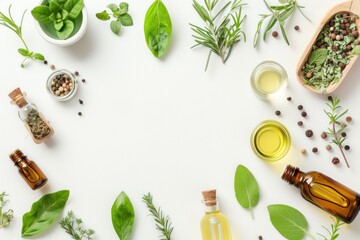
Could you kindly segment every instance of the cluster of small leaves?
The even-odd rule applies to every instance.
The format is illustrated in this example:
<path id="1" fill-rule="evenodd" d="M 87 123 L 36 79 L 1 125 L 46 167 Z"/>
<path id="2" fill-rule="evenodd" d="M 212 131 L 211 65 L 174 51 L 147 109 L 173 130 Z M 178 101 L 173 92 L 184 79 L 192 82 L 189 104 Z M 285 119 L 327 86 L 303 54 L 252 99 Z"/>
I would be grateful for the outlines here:
<path id="1" fill-rule="evenodd" d="M 142 199 L 143 201 L 146 205 L 150 212 L 150 213 L 154 218 L 156 223 L 156 227 L 161 233 L 162 234 L 160 240 L 171 240 L 171 235 L 173 231 L 173 229 L 169 216 L 164 217 L 163 213 L 160 207 L 156 208 L 153 203 L 153 198 L 151 194 L 152 193 L 149 193 L 145 195 L 144 194 Z"/>
<path id="2" fill-rule="evenodd" d="M 336 240 L 339 236 L 340 227 L 346 223 L 342 222 L 337 218 L 333 218 L 331 219 L 335 222 L 332 224 L 331 225 L 331 230 L 323 226 L 323 227 L 327 232 L 329 235 L 329 237 L 328 238 L 323 235 L 318 233 L 323 239 L 324 240 Z"/>
<path id="3" fill-rule="evenodd" d="M 301 10 L 304 6 L 298 5 L 297 0 L 279 0 L 280 5 L 270 5 L 264 0 L 263 0 L 266 6 L 270 12 L 269 14 L 261 14 L 261 19 L 258 24 L 253 43 L 253 46 L 256 47 L 260 40 L 260 34 L 263 23 L 265 19 L 270 18 L 263 34 L 263 41 L 266 41 L 267 36 L 270 30 L 274 27 L 276 23 L 278 23 L 283 37 L 287 44 L 290 45 L 286 32 L 285 27 L 285 23 L 288 18 L 292 16 L 296 9 L 307 19 L 310 21 Z"/>
<path id="4" fill-rule="evenodd" d="M 61 226 L 73 239 L 78 240 L 91 240 L 93 235 L 95 234 L 95 231 L 91 229 L 83 229 L 82 226 L 83 221 L 79 218 L 76 218 L 73 212 L 74 211 L 69 211 L 66 217 L 62 219 L 61 218 L 60 224 Z"/>
<path id="5" fill-rule="evenodd" d="M 4 192 L 0 194 L 0 229 L 9 227 L 10 224 L 13 218 L 13 210 L 9 209 L 8 211 L 3 211 L 4 206 L 5 206 L 8 201 L 4 198 L 8 195 Z"/>
<path id="6" fill-rule="evenodd" d="M 105 10 L 101 12 L 96 14 L 96 17 L 101 20 L 105 21 L 109 20 L 112 16 L 115 20 L 111 21 L 110 26 L 111 29 L 113 33 L 117 35 L 120 33 L 121 27 L 122 26 L 132 26 L 133 24 L 133 20 L 129 13 L 128 12 L 129 5 L 125 2 L 121 2 L 118 7 L 117 5 L 113 3 L 107 6 L 112 12 L 113 13 L 109 13 Z"/>
<path id="7" fill-rule="evenodd" d="M 245 17 L 242 17 L 242 7 L 246 4 L 242 4 L 242 0 L 235 0 L 224 5 L 217 13 L 213 14 L 213 9 L 217 6 L 218 0 L 204 0 L 205 6 L 200 5 L 197 1 L 193 0 L 193 7 L 205 23 L 206 27 L 200 27 L 190 23 L 191 28 L 194 32 L 195 44 L 192 48 L 202 45 L 210 49 L 206 64 L 205 71 L 207 70 L 211 53 L 214 53 L 220 57 L 223 63 L 227 61 L 230 55 L 232 48 L 240 41 L 242 36 L 246 42 L 246 35 L 242 30 L 241 26 Z M 223 19 L 218 24 L 217 20 L 230 5 L 230 9 Z"/>
<path id="8" fill-rule="evenodd" d="M 13 19 L 12 15 L 11 14 L 11 4 L 8 9 L 8 15 L 10 16 L 7 16 L 1 12 L 0 13 L 0 24 L 10 29 L 11 30 L 19 37 L 23 44 L 25 48 L 19 48 L 18 51 L 21 55 L 25 57 L 21 64 L 21 67 L 24 67 L 24 64 L 27 59 L 38 60 L 43 61 L 46 59 L 45 58 L 42 54 L 30 51 L 26 43 L 23 38 L 22 33 L 22 27 L 24 16 L 26 12 L 26 9 L 24 12 L 21 19 L 20 25 L 17 25 Z"/>
<path id="9" fill-rule="evenodd" d="M 328 86 L 338 82 L 346 65 L 348 65 L 352 56 L 358 52 L 359 55 L 360 49 L 355 47 L 359 43 L 351 33 L 344 35 L 341 32 L 345 29 L 340 29 L 346 19 L 347 22 L 351 22 L 349 26 L 345 31 L 352 31 L 356 30 L 356 23 L 351 21 L 352 16 L 347 14 L 344 18 L 342 14 L 336 14 L 324 27 L 318 36 L 316 42 L 308 59 L 302 69 L 305 84 L 311 86 L 312 88 L 320 90 L 325 93 Z M 349 44 L 354 51 L 350 53 L 347 47 Z M 332 34 L 336 34 L 337 38 L 333 39 Z M 313 61 L 311 60 L 318 57 L 319 61 Z"/>
<path id="10" fill-rule="evenodd" d="M 348 111 L 348 109 L 344 111 L 341 111 L 340 100 L 339 98 L 330 96 L 326 105 L 329 107 L 330 111 L 328 111 L 324 110 L 324 111 L 331 121 L 329 122 L 330 126 L 327 132 L 326 133 L 332 136 L 332 138 L 331 143 L 336 144 L 339 148 L 344 159 L 346 163 L 347 167 L 351 167 L 349 165 L 343 149 L 343 142 L 345 141 L 345 137 L 342 136 L 342 134 L 348 126 L 346 124 L 341 122 L 340 120 Z"/>

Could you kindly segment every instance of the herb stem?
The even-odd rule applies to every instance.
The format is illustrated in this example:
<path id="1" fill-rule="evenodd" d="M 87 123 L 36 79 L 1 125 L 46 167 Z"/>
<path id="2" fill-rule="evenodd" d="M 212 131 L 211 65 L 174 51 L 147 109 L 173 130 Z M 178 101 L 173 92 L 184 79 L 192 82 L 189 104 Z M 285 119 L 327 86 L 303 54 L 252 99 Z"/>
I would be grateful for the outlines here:
<path id="1" fill-rule="evenodd" d="M 338 144 L 341 153 L 343 157 L 348 168 L 350 168 L 350 166 L 348 162 L 343 149 L 342 144 L 340 144 L 339 146 Z M 336 133 L 336 125 L 337 124 L 333 123 L 332 122 L 333 132 Z M 334 134 L 334 138 L 336 142 L 340 142 L 338 138 L 337 134 Z"/>

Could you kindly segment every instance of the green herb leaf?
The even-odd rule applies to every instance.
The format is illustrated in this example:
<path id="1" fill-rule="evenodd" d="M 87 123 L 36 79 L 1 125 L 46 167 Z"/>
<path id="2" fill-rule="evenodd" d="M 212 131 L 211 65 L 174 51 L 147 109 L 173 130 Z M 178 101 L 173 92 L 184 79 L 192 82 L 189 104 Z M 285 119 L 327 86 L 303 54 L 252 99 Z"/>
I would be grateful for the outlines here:
<path id="1" fill-rule="evenodd" d="M 104 11 L 96 14 L 96 17 L 101 20 L 105 21 L 110 19 L 110 17 L 108 13 L 107 13 L 105 9 Z"/>
<path id="2" fill-rule="evenodd" d="M 49 18 L 50 15 L 52 15 L 52 13 L 49 7 L 41 5 L 42 6 L 36 6 L 31 12 L 32 16 L 39 22 L 44 23 L 48 23 L 52 21 Z"/>
<path id="3" fill-rule="evenodd" d="M 92 240 L 92 234 L 93 236 L 96 232 L 92 229 L 84 229 L 82 226 L 83 221 L 79 218 L 76 218 L 73 212 L 74 211 L 69 211 L 66 217 L 60 220 L 59 224 L 73 239 L 78 240 L 84 240 L 82 239 Z"/>
<path id="4" fill-rule="evenodd" d="M 31 210 L 23 215 L 22 236 L 25 238 L 33 236 L 44 231 L 48 229 L 59 216 L 64 208 L 67 201 L 69 197 L 69 190 L 63 190 L 53 193 L 47 194 L 45 195 L 32 205 Z"/>
<path id="5" fill-rule="evenodd" d="M 62 22 L 64 23 L 64 24 L 61 30 L 62 31 L 57 31 L 57 36 L 61 39 L 66 39 L 70 36 L 74 29 L 74 23 L 70 20 L 66 20 Z"/>
<path id="6" fill-rule="evenodd" d="M 8 195 L 4 192 L 0 194 L 0 229 L 9 227 L 11 222 L 13 218 L 13 210 L 11 209 L 7 210 L 9 211 L 4 211 L 3 209 L 8 201 L 5 197 Z"/>
<path id="7" fill-rule="evenodd" d="M 144 28 L 145 39 L 148 47 L 155 57 L 160 58 L 164 56 L 168 49 L 170 45 L 172 34 L 172 24 L 171 19 L 166 7 L 161 0 L 155 0 L 153 4 L 148 9 L 145 17 Z"/>
<path id="8" fill-rule="evenodd" d="M 29 51 L 27 49 L 19 48 L 18 51 L 22 56 L 27 57 L 29 56 Z"/>
<path id="9" fill-rule="evenodd" d="M 49 3 L 49 8 L 53 13 L 57 13 L 62 11 L 62 8 L 60 4 L 53 0 L 50 0 Z"/>
<path id="10" fill-rule="evenodd" d="M 328 56 L 327 49 L 321 48 L 318 49 L 312 52 L 311 53 L 309 57 L 308 63 L 312 65 L 313 64 L 317 65 L 318 66 L 322 65 L 326 60 Z"/>
<path id="11" fill-rule="evenodd" d="M 356 55 L 360 55 L 360 45 L 356 45 L 351 52 L 351 54 Z"/>
<path id="12" fill-rule="evenodd" d="M 273 225 L 282 236 L 289 240 L 300 240 L 304 238 L 305 234 L 308 234 L 307 230 L 308 228 L 308 224 L 303 214 L 294 208 L 289 206 L 280 204 L 274 205 L 268 205 L 268 210 L 270 217 L 270 219 Z"/>
<path id="13" fill-rule="evenodd" d="M 60 22 L 54 22 L 54 27 L 56 30 L 57 31 L 61 31 L 59 30 L 63 27 L 64 23 L 63 21 L 58 21 Z"/>
<path id="14" fill-rule="evenodd" d="M 42 54 L 38 53 L 34 53 L 33 55 L 33 59 L 34 58 L 38 60 L 43 61 L 45 60 L 45 58 Z"/>
<path id="15" fill-rule="evenodd" d="M 127 13 L 124 14 L 120 16 L 121 24 L 124 26 L 131 26 L 133 25 L 133 21 L 131 16 Z"/>
<path id="16" fill-rule="evenodd" d="M 251 172 L 244 166 L 239 164 L 236 170 L 234 184 L 235 193 L 237 200 L 242 207 L 250 210 L 251 212 L 252 217 L 253 215 L 253 210 L 252 210 L 257 204 L 259 200 L 259 189 L 258 184 L 255 178 Z"/>
<path id="17" fill-rule="evenodd" d="M 111 21 L 110 26 L 110 27 L 114 34 L 115 33 L 117 36 L 120 32 L 121 28 L 121 21 L 119 20 L 115 20 L 117 21 Z"/>
<path id="18" fill-rule="evenodd" d="M 69 17 L 73 19 L 75 19 L 81 12 L 84 6 L 84 4 L 83 0 L 67 0 L 65 4 L 64 5 L 64 9 L 69 13 Z"/>
<path id="19" fill-rule="evenodd" d="M 114 13 L 118 12 L 120 10 L 118 6 L 116 4 L 112 3 L 106 6 Z"/>
<path id="20" fill-rule="evenodd" d="M 119 196 L 116 199 L 112 207 L 111 212 L 113 226 L 120 240 L 126 240 L 130 238 L 132 234 L 134 225 L 135 215 L 133 206 L 130 200 L 125 192 L 121 192 Z"/>
<path id="21" fill-rule="evenodd" d="M 124 14 L 128 12 L 128 9 L 129 5 L 125 2 L 121 2 L 119 5 L 120 9 L 119 14 L 120 15 Z"/>

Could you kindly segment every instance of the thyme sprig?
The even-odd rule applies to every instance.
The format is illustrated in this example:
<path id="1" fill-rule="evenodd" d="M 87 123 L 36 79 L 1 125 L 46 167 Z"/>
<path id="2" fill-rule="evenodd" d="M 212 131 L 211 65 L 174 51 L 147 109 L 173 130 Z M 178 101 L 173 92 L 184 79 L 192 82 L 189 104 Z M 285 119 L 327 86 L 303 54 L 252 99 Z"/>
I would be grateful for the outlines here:
<path id="1" fill-rule="evenodd" d="M 347 126 L 345 123 L 341 123 L 340 120 L 348 111 L 348 109 L 344 111 L 340 111 L 341 108 L 340 103 L 340 99 L 336 97 L 333 97 L 329 96 L 328 98 L 328 102 L 325 104 L 330 108 L 330 112 L 325 110 L 324 111 L 331 121 L 329 122 L 330 126 L 327 132 L 326 133 L 331 135 L 333 138 L 330 143 L 336 144 L 338 146 L 341 153 L 346 163 L 347 167 L 351 168 L 350 167 L 350 166 L 345 155 L 343 148 L 343 142 L 345 141 L 345 137 L 343 137 L 341 133 L 343 133 Z"/>
<path id="2" fill-rule="evenodd" d="M 8 200 L 4 197 L 9 196 L 4 192 L 0 194 L 0 229 L 9 227 L 10 224 L 13 218 L 13 211 L 14 210 L 10 209 L 7 211 L 3 211 L 4 206 L 6 205 L 8 201 Z"/>
<path id="3" fill-rule="evenodd" d="M 193 0 L 193 7 L 205 23 L 206 27 L 200 27 L 190 23 L 191 28 L 194 32 L 193 36 L 195 40 L 196 44 L 191 47 L 192 48 L 202 45 L 210 49 L 206 63 L 205 71 L 207 70 L 211 54 L 214 53 L 219 56 L 224 64 L 225 64 L 229 57 L 233 48 L 243 37 L 246 42 L 246 35 L 242 30 L 241 26 L 246 16 L 242 17 L 242 7 L 247 4 L 242 3 L 242 0 L 234 0 L 233 2 L 229 2 L 220 8 L 219 12 L 212 13 L 217 6 L 219 0 L 204 0 L 205 7 L 201 5 L 195 0 Z M 225 11 L 230 5 L 230 9 L 223 19 L 219 23 L 217 20 Z"/>
<path id="4" fill-rule="evenodd" d="M 38 60 L 43 61 L 46 59 L 45 58 L 42 54 L 30 51 L 22 35 L 22 27 L 24 16 L 26 12 L 26 9 L 24 12 L 21 19 L 20 25 L 17 25 L 13 19 L 12 15 L 11 14 L 11 4 L 8 9 L 8 15 L 10 16 L 7 16 L 1 12 L 0 13 L 0 24 L 6 27 L 11 30 L 19 37 L 23 44 L 25 48 L 19 48 L 18 50 L 19 54 L 20 54 L 25 57 L 20 66 L 22 67 L 26 66 L 24 64 L 27 59 Z"/>
<path id="5" fill-rule="evenodd" d="M 297 0 L 279 0 L 280 5 L 270 5 L 264 0 L 263 0 L 266 6 L 270 12 L 269 14 L 260 14 L 261 18 L 257 26 L 257 29 L 254 37 L 253 44 L 254 48 L 257 47 L 260 40 L 260 34 L 261 30 L 264 20 L 270 17 L 270 19 L 267 25 L 263 34 L 263 41 L 266 41 L 267 36 L 270 30 L 274 27 L 276 23 L 278 23 L 283 37 L 287 44 L 290 45 L 286 32 L 285 27 L 285 23 L 288 18 L 292 16 L 296 9 L 309 21 L 311 20 L 304 14 L 302 10 L 303 6 L 298 5 Z"/>
<path id="6" fill-rule="evenodd" d="M 73 212 L 74 211 L 69 211 L 66 217 L 60 220 L 60 224 L 63 229 L 74 239 L 77 240 L 81 240 L 85 239 L 88 240 L 92 240 L 92 234 L 93 236 L 96 232 L 92 229 L 83 229 L 82 226 L 83 221 L 79 218 L 76 218 Z"/>
<path id="7" fill-rule="evenodd" d="M 335 222 L 332 224 L 331 225 L 331 230 L 323 226 L 322 227 L 326 230 L 329 235 L 329 238 L 328 238 L 323 235 L 318 233 L 323 239 L 324 240 L 336 240 L 339 236 L 340 227 L 346 223 L 342 222 L 337 218 L 333 218 L 331 219 Z"/>
<path id="8" fill-rule="evenodd" d="M 153 203 L 153 198 L 150 192 L 142 197 L 143 202 L 145 203 L 150 212 L 150 213 L 154 218 L 156 223 L 156 227 L 161 233 L 160 240 L 171 240 L 171 235 L 173 231 L 173 227 L 171 226 L 172 224 L 169 218 L 169 216 L 164 217 L 163 212 L 159 206 L 157 209 Z"/>

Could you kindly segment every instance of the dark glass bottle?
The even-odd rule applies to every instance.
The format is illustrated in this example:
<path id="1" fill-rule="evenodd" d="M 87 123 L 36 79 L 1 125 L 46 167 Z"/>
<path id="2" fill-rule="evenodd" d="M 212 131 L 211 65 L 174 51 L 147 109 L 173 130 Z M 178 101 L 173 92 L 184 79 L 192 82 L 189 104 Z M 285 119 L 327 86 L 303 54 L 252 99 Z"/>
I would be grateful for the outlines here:
<path id="1" fill-rule="evenodd" d="M 350 223 L 355 219 L 360 209 L 360 195 L 347 187 L 325 175 L 321 173 L 313 171 L 304 173 L 297 168 L 290 165 L 288 165 L 283 172 L 282 179 L 286 181 L 290 184 L 300 188 L 301 194 L 305 199 L 319 207 L 338 218 L 343 222 Z"/>
<path id="2" fill-rule="evenodd" d="M 36 163 L 28 159 L 21 151 L 17 149 L 11 155 L 10 153 L 10 158 L 19 169 L 20 174 L 30 187 L 34 190 L 35 190 L 45 185 L 48 179 L 38 166 L 37 167 Z"/>

